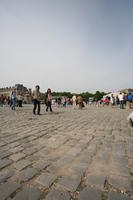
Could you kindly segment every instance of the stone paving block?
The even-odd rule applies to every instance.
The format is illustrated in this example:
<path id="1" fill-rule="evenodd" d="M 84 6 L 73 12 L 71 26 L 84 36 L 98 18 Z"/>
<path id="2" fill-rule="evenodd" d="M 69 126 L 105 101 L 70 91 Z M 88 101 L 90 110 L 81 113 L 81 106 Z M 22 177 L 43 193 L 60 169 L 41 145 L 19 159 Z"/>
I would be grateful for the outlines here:
<path id="1" fill-rule="evenodd" d="M 0 200 L 4 200 L 9 197 L 11 196 L 9 195 L 12 195 L 17 189 L 21 187 L 21 185 L 17 183 L 9 181 L 10 182 L 3 183 L 5 184 L 0 185 Z"/>
<path id="2" fill-rule="evenodd" d="M 23 150 L 24 148 L 20 146 L 18 146 L 9 150 L 13 153 L 17 153 Z"/>
<path id="3" fill-rule="evenodd" d="M 39 200 L 42 194 L 42 191 L 34 187 L 28 187 L 26 188 L 25 188 L 21 191 L 17 193 L 13 200 Z"/>
<path id="4" fill-rule="evenodd" d="M 7 144 L 4 142 L 0 142 L 0 147 L 5 146 Z"/>
<path id="5" fill-rule="evenodd" d="M 129 197 L 126 195 L 119 193 L 115 192 L 111 191 L 113 192 L 110 192 L 108 196 L 108 200 L 133 200 L 133 198 Z"/>
<path id="6" fill-rule="evenodd" d="M 0 183 L 7 181 L 6 180 L 14 175 L 14 171 L 7 171 L 3 173 L 0 173 Z"/>
<path id="7" fill-rule="evenodd" d="M 28 160 L 24 159 L 19 161 L 15 163 L 14 162 L 14 166 L 17 170 L 21 170 L 32 164 L 32 162 Z"/>
<path id="8" fill-rule="evenodd" d="M 12 148 L 19 146 L 21 144 L 19 142 L 15 142 L 13 143 L 9 143 L 8 146 Z"/>
<path id="9" fill-rule="evenodd" d="M 5 159 L 0 160 L 0 169 L 4 168 L 5 167 L 6 167 L 12 163 L 13 162 L 9 159 L 5 158 Z"/>
<path id="10" fill-rule="evenodd" d="M 11 157 L 10 155 L 10 159 L 14 161 L 17 161 L 25 157 L 25 154 L 23 153 L 19 153 L 15 154 L 14 153 Z"/>
<path id="11" fill-rule="evenodd" d="M 37 149 L 33 148 L 28 148 L 23 151 L 26 155 L 31 155 L 36 152 L 37 152 Z"/>
<path id="12" fill-rule="evenodd" d="M 0 152 L 0 159 L 3 159 L 9 157 L 12 153 L 8 151 L 4 152 Z"/>
<path id="13" fill-rule="evenodd" d="M 54 175 L 46 172 L 47 173 L 42 173 L 36 180 L 37 184 L 38 182 L 39 184 L 44 186 L 45 187 L 50 187 L 52 184 L 57 178 L 58 177 Z"/>
<path id="14" fill-rule="evenodd" d="M 102 200 L 102 195 L 101 191 L 93 188 L 85 188 L 79 193 L 79 197 L 78 200 Z M 114 198 L 113 200 L 115 200 Z"/>
<path id="15" fill-rule="evenodd" d="M 75 192 L 79 185 L 81 181 L 81 177 L 79 176 L 66 176 L 62 177 L 58 182 L 58 185 L 71 192 Z"/>
<path id="16" fill-rule="evenodd" d="M 133 180 L 131 179 L 118 176 L 111 176 L 109 179 L 109 183 L 113 186 L 119 189 L 124 190 L 124 189 L 129 191 L 133 191 Z"/>
<path id="17" fill-rule="evenodd" d="M 97 186 L 101 188 L 105 187 L 104 186 L 104 183 L 106 179 L 105 175 L 103 174 L 98 174 L 94 173 L 96 174 L 89 174 L 87 175 L 87 179 L 86 184 L 88 185 L 92 185 Z"/>
<path id="18" fill-rule="evenodd" d="M 33 165 L 34 168 L 41 170 L 45 169 L 49 164 L 49 163 L 45 161 L 39 161 L 41 160 L 38 161 L 34 164 Z"/>
<path id="19" fill-rule="evenodd" d="M 46 197 L 45 200 L 71 200 L 71 198 L 68 192 L 64 191 L 55 190 L 51 190 Z"/>
<path id="20" fill-rule="evenodd" d="M 33 178 L 38 172 L 36 169 L 32 168 L 28 168 L 20 172 L 18 177 L 20 181 L 23 181 L 24 182 L 29 180 Z"/>

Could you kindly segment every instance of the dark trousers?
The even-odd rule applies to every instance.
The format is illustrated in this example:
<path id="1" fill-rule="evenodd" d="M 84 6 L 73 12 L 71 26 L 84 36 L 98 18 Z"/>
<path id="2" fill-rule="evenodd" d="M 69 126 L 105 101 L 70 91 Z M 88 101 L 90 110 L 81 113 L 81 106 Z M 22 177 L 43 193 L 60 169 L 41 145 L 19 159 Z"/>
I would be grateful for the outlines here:
<path id="1" fill-rule="evenodd" d="M 18 106 L 21 107 L 22 107 L 22 100 L 19 100 L 18 102 Z"/>
<path id="2" fill-rule="evenodd" d="M 40 114 L 40 101 L 36 99 L 34 99 L 34 106 L 33 111 L 34 115 L 37 107 L 38 107 L 37 115 L 38 114 Z"/>
<path id="3" fill-rule="evenodd" d="M 47 112 L 49 107 L 51 112 L 52 112 L 51 102 L 49 101 L 48 100 L 47 105 L 47 106 L 46 110 Z"/>

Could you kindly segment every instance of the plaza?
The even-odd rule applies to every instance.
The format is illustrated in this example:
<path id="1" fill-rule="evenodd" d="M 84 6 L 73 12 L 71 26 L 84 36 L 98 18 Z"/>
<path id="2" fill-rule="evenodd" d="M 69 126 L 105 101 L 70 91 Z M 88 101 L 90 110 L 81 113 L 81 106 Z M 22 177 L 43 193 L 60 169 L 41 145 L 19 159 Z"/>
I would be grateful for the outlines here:
<path id="1" fill-rule="evenodd" d="M 68 200 L 73 199 L 78 200 L 117 200 L 121 199 L 128 200 L 132 199 L 133 193 L 133 130 L 128 121 L 127 118 L 131 110 L 126 109 L 122 110 L 118 108 L 102 107 L 98 108 L 93 106 L 91 107 L 87 106 L 83 110 L 73 109 L 71 105 L 66 108 L 61 108 L 53 107 L 54 113 L 46 113 L 44 105 L 41 106 L 41 116 L 31 114 L 33 105 L 26 105 L 21 109 L 16 108 L 14 112 L 8 107 L 0 108 L 0 200 L 8 199 L 19 200 Z"/>

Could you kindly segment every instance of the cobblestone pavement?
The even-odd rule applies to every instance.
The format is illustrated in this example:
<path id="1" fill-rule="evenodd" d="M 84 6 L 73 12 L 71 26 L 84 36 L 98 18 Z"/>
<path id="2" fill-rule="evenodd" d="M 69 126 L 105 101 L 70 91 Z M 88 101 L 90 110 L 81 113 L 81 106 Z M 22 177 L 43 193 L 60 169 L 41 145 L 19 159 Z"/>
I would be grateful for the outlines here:
<path id="1" fill-rule="evenodd" d="M 42 116 L 32 116 L 32 106 L 26 106 L 21 110 L 17 110 L 13 112 L 8 108 L 0 108 L 0 200 L 8 199 L 19 200 L 68 200 L 72 199 L 87 200 L 129 200 L 133 198 L 133 130 L 127 122 L 127 116 L 132 111 L 105 107 L 103 108 L 89 107 L 82 110 L 74 110 L 71 106 L 68 108 L 58 108 L 54 107 L 54 113 L 46 113 L 42 105 Z"/>

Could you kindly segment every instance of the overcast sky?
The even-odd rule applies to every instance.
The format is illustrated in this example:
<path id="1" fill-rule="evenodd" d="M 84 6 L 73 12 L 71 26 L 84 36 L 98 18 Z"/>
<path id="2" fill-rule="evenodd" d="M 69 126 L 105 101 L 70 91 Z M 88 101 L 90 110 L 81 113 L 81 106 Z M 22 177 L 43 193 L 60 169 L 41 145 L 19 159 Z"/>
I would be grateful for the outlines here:
<path id="1" fill-rule="evenodd" d="M 55 91 L 64 91 L 79 92 L 86 91 L 95 92 L 96 90 L 105 91 L 113 91 L 125 88 L 133 88 L 133 0 L 0 0 L 0 87 L 11 86 L 17 83 L 21 83 L 28 87 L 32 88 L 37 84 L 41 85 L 41 90 L 44 91 L 49 87 Z"/>

